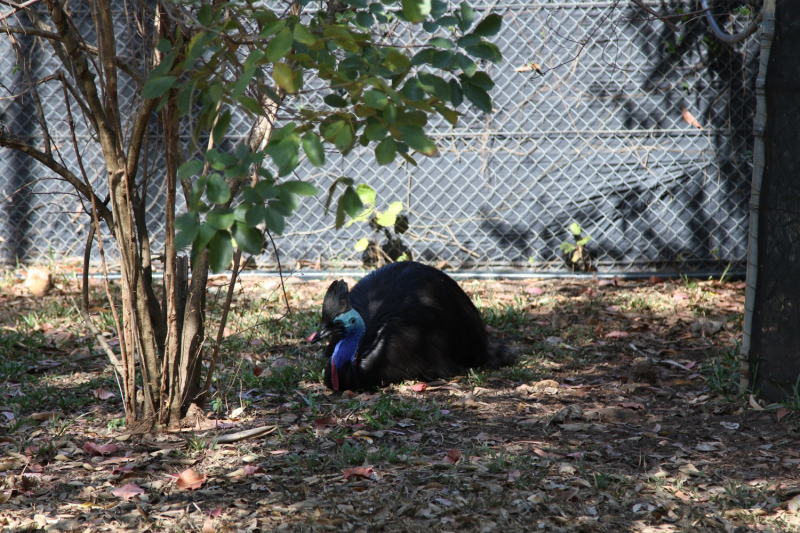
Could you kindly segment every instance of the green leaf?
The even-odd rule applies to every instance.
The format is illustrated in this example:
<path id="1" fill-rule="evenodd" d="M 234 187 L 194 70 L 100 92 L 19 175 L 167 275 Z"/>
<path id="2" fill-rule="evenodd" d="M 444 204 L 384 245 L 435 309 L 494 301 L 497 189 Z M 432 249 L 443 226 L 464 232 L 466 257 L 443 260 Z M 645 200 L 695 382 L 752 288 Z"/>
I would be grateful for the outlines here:
<path id="1" fill-rule="evenodd" d="M 383 62 L 384 67 L 391 72 L 396 73 L 406 72 L 411 66 L 410 59 L 401 51 L 395 48 L 390 48 Z"/>
<path id="2" fill-rule="evenodd" d="M 421 127 L 417 126 L 400 126 L 401 138 L 409 147 L 429 157 L 438 157 L 439 153 L 435 143 L 426 137 Z"/>
<path id="3" fill-rule="evenodd" d="M 163 54 L 167 54 L 168 53 L 172 50 L 173 46 L 171 42 L 169 40 L 165 39 L 161 39 L 158 43 L 156 49 Z"/>
<path id="4" fill-rule="evenodd" d="M 453 52 L 444 50 L 440 51 L 433 52 L 430 63 L 434 68 L 441 69 L 448 69 L 452 65 L 455 55 Z"/>
<path id="5" fill-rule="evenodd" d="M 197 237 L 199 233 L 200 229 L 200 225 L 198 224 L 190 228 L 182 230 L 175 235 L 174 245 L 176 250 L 181 250 L 187 247 L 192 244 Z"/>
<path id="6" fill-rule="evenodd" d="M 210 26 L 213 21 L 213 13 L 211 5 L 204 3 L 200 8 L 197 15 L 198 21 L 201 25 L 206 26 Z"/>
<path id="7" fill-rule="evenodd" d="M 248 202 L 256 204 L 261 203 L 264 201 L 259 193 L 256 188 L 249 186 L 243 186 L 242 191 L 243 199 Z"/>
<path id="8" fill-rule="evenodd" d="M 230 92 L 231 97 L 236 98 L 244 92 L 248 86 L 255 72 L 255 65 L 245 69 L 241 75 L 234 84 Z"/>
<path id="9" fill-rule="evenodd" d="M 183 179 L 192 177 L 198 174 L 202 171 L 204 164 L 201 160 L 192 160 L 184 163 L 179 167 L 178 172 L 178 177 Z"/>
<path id="10" fill-rule="evenodd" d="M 487 92 L 479 87 L 466 83 L 462 83 L 462 87 L 464 94 L 467 98 L 471 102 L 482 111 L 486 113 L 492 113 L 492 101 Z"/>
<path id="11" fill-rule="evenodd" d="M 227 231 L 217 231 L 209 243 L 209 264 L 213 273 L 221 273 L 227 268 L 231 261 L 233 253 L 233 245 L 230 233 Z"/>
<path id="12" fill-rule="evenodd" d="M 579 224 L 573 222 L 568 228 L 571 233 L 575 236 L 577 237 L 581 235 L 582 230 Z"/>
<path id="13" fill-rule="evenodd" d="M 412 77 L 407 80 L 403 87 L 402 92 L 403 95 L 410 100 L 419 101 L 425 99 L 425 91 L 423 86 L 420 81 L 417 77 Z"/>
<path id="14" fill-rule="evenodd" d="M 295 25 L 293 35 L 294 40 L 302 44 L 306 45 L 310 47 L 317 43 L 318 39 L 313 35 L 305 25 L 299 23 Z"/>
<path id="15" fill-rule="evenodd" d="M 459 107 L 463 101 L 464 95 L 463 91 L 460 84 L 454 79 L 448 81 L 450 88 L 450 100 L 454 107 Z"/>
<path id="16" fill-rule="evenodd" d="M 260 203 L 258 204 L 253 204 L 247 212 L 245 216 L 244 222 L 250 227 L 254 227 L 264 221 L 265 206 Z"/>
<path id="17" fill-rule="evenodd" d="M 217 229 L 209 224 L 205 223 L 200 226 L 198 235 L 193 244 L 193 248 L 197 248 L 201 251 L 206 248 L 208 244 L 216 233 Z"/>
<path id="18" fill-rule="evenodd" d="M 230 199 L 230 189 L 224 178 L 219 173 L 214 173 L 209 176 L 206 188 L 206 196 L 209 202 L 216 204 L 223 204 Z"/>
<path id="19" fill-rule="evenodd" d="M 269 23 L 265 25 L 260 34 L 260 38 L 266 38 L 270 36 L 275 34 L 285 27 L 286 23 L 286 19 L 280 19 Z"/>
<path id="20" fill-rule="evenodd" d="M 294 211 L 298 208 L 300 204 L 300 200 L 296 194 L 285 188 L 281 186 L 276 187 L 278 197 L 282 203 L 286 205 L 290 213 Z"/>
<path id="21" fill-rule="evenodd" d="M 455 48 L 455 44 L 448 39 L 441 37 L 434 37 L 428 41 L 428 45 L 434 46 L 448 50 Z"/>
<path id="22" fill-rule="evenodd" d="M 328 105 L 335 108 L 341 108 L 348 107 L 350 104 L 341 96 L 333 93 L 326 95 L 322 100 Z"/>
<path id="23" fill-rule="evenodd" d="M 282 62 L 278 62 L 273 64 L 273 77 L 276 83 L 281 89 L 290 94 L 297 92 L 297 87 L 294 73 L 290 66 Z"/>
<path id="24" fill-rule="evenodd" d="M 473 8 L 466 2 L 461 2 L 460 7 L 460 13 L 461 19 L 459 25 L 462 32 L 466 32 L 472 24 L 476 18 L 476 14 Z"/>
<path id="25" fill-rule="evenodd" d="M 244 95 L 240 95 L 242 96 L 237 97 L 237 101 L 247 110 L 256 115 L 261 114 L 261 108 L 257 100 L 251 97 Z"/>
<path id="26" fill-rule="evenodd" d="M 175 218 L 175 228 L 181 231 L 187 230 L 192 228 L 199 227 L 199 223 L 198 214 L 191 212 L 189 212 L 179 216 Z"/>
<path id="27" fill-rule="evenodd" d="M 146 99 L 157 98 L 162 96 L 173 87 L 177 80 L 176 76 L 161 76 L 159 77 L 153 77 L 148 79 L 142 91 L 142 98 Z"/>
<path id="28" fill-rule="evenodd" d="M 502 56 L 498 48 L 495 44 L 487 42 L 482 42 L 474 46 L 465 47 L 465 51 L 474 57 L 491 61 L 495 63 L 502 63 Z"/>
<path id="29" fill-rule="evenodd" d="M 397 151 L 396 142 L 391 137 L 387 137 L 380 142 L 375 149 L 375 154 L 377 162 L 381 165 L 385 165 L 394 161 Z"/>
<path id="30" fill-rule="evenodd" d="M 300 137 L 295 133 L 293 133 L 277 142 L 270 142 L 266 149 L 267 154 L 271 156 L 276 166 L 283 168 L 289 168 L 293 169 L 297 166 L 298 160 L 298 154 L 300 142 Z"/>
<path id="31" fill-rule="evenodd" d="M 413 66 L 418 66 L 427 63 L 431 63 L 436 52 L 436 50 L 429 48 L 425 48 L 416 53 L 410 60 L 410 64 Z"/>
<path id="32" fill-rule="evenodd" d="M 356 14 L 356 22 L 358 26 L 365 29 L 371 27 L 375 22 L 375 17 L 370 13 L 364 12 L 360 12 Z"/>
<path id="33" fill-rule="evenodd" d="M 194 93 L 194 83 L 186 83 L 181 89 L 178 96 L 177 101 L 177 105 L 178 109 L 181 114 L 188 114 L 191 109 Z"/>
<path id="34" fill-rule="evenodd" d="M 387 132 L 387 128 L 382 124 L 378 122 L 368 125 L 364 132 L 368 140 L 373 141 L 378 141 L 382 139 L 386 136 Z"/>
<path id="35" fill-rule="evenodd" d="M 285 27 L 272 38 L 267 48 L 267 57 L 271 63 L 278 63 L 292 48 L 293 36 L 291 30 L 287 27 Z"/>
<path id="36" fill-rule="evenodd" d="M 347 124 L 334 139 L 334 143 L 338 150 L 343 153 L 347 152 L 352 146 L 354 141 L 352 128 Z"/>
<path id="37" fill-rule="evenodd" d="M 257 229 L 246 225 L 238 221 L 232 228 L 232 234 L 237 246 L 243 251 L 253 255 L 257 255 L 261 253 L 263 244 L 263 237 L 261 232 Z"/>
<path id="38" fill-rule="evenodd" d="M 494 88 L 495 84 L 494 82 L 488 74 L 484 72 L 476 72 L 472 76 L 467 78 L 460 76 L 462 82 L 477 86 L 483 89 L 488 92 Z"/>
<path id="39" fill-rule="evenodd" d="M 478 36 L 473 34 L 468 34 L 458 39 L 457 43 L 459 47 L 465 48 L 470 46 L 474 46 L 480 43 L 482 39 Z"/>
<path id="40" fill-rule="evenodd" d="M 215 83 L 212 83 L 209 87 L 207 92 L 209 96 L 215 104 L 219 102 L 224 94 L 225 90 L 223 84 L 219 82 Z"/>
<path id="41" fill-rule="evenodd" d="M 218 145 L 221 143 L 227 130 L 230 125 L 231 121 L 231 111 L 226 109 L 220 116 L 212 131 L 213 139 L 214 143 Z"/>
<path id="42" fill-rule="evenodd" d="M 354 245 L 354 247 L 355 251 L 359 252 L 363 252 L 364 251 L 368 248 L 369 244 L 369 239 L 367 238 L 362 238 L 357 241 Z"/>
<path id="43" fill-rule="evenodd" d="M 591 239 L 591 237 L 587 235 L 587 236 L 579 240 L 578 240 L 576 244 L 579 246 L 585 246 Z"/>
<path id="44" fill-rule="evenodd" d="M 435 19 L 439 18 L 446 13 L 448 9 L 448 5 L 446 1 L 442 0 L 431 0 L 431 16 Z"/>
<path id="45" fill-rule="evenodd" d="M 376 193 L 374 189 L 368 185 L 361 183 L 356 188 L 356 192 L 363 205 L 367 206 L 370 205 L 374 205 L 376 200 Z"/>
<path id="46" fill-rule="evenodd" d="M 302 146 L 311 164 L 316 167 L 322 167 L 325 162 L 325 153 L 324 148 L 320 139 L 314 132 L 308 131 L 302 136 Z"/>
<path id="47" fill-rule="evenodd" d="M 389 102 L 387 96 L 383 92 L 376 90 L 372 90 L 364 92 L 363 98 L 366 104 L 373 108 L 381 110 L 387 106 Z"/>
<path id="48" fill-rule="evenodd" d="M 383 111 L 382 116 L 386 123 L 390 125 L 396 121 L 397 117 L 397 108 L 394 104 L 390 103 Z"/>
<path id="49" fill-rule="evenodd" d="M 207 215 L 206 222 L 218 230 L 228 230 L 235 221 L 235 217 L 232 209 L 228 208 L 213 208 Z"/>
<path id="50" fill-rule="evenodd" d="M 282 189 L 287 190 L 297 195 L 312 197 L 316 195 L 318 191 L 315 186 L 307 182 L 296 180 L 282 183 L 279 187 Z"/>
<path id="51" fill-rule="evenodd" d="M 450 100 L 450 88 L 448 82 L 438 76 L 431 74 L 422 72 L 417 75 L 425 91 L 443 101 L 447 101 Z"/>
<path id="52" fill-rule="evenodd" d="M 431 12 L 431 0 L 401 0 L 402 9 L 405 17 L 408 21 L 414 23 L 423 21 Z"/>
<path id="53" fill-rule="evenodd" d="M 264 214 L 264 220 L 270 231 L 278 235 L 282 234 L 285 228 L 285 220 L 283 216 L 274 209 L 266 206 Z"/>
<path id="54" fill-rule="evenodd" d="M 246 203 L 242 203 L 235 208 L 234 209 L 234 217 L 237 222 L 245 222 L 248 213 L 253 206 L 252 204 Z"/>
<path id="55" fill-rule="evenodd" d="M 471 77 L 477 70 L 477 64 L 467 56 L 463 54 L 458 54 L 456 57 L 456 62 L 464 74 Z"/>
<path id="56" fill-rule="evenodd" d="M 486 16 L 475 28 L 472 33 L 484 37 L 490 37 L 496 35 L 501 30 L 502 26 L 503 16 L 493 13 Z"/>
<path id="57" fill-rule="evenodd" d="M 344 211 L 351 217 L 357 217 L 364 207 L 358 195 L 352 186 L 348 186 L 340 198 L 340 203 Z"/>
<path id="58" fill-rule="evenodd" d="M 402 211 L 403 205 L 399 200 L 390 204 L 387 210 L 376 215 L 375 222 L 382 227 L 390 227 L 394 226 L 397 219 L 397 215 Z"/>

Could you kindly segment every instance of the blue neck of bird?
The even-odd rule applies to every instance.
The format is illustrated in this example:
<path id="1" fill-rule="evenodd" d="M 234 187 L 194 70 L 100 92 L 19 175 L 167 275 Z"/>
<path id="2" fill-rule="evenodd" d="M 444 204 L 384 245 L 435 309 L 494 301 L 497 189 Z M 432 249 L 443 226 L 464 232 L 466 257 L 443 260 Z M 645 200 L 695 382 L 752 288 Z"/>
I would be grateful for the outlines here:
<path id="1" fill-rule="evenodd" d="M 356 363 L 355 359 L 357 354 L 359 343 L 365 331 L 361 328 L 354 328 L 351 330 L 347 330 L 344 337 L 339 341 L 334 349 L 332 358 L 337 368 L 342 368 L 346 363 L 350 362 L 355 370 Z"/>

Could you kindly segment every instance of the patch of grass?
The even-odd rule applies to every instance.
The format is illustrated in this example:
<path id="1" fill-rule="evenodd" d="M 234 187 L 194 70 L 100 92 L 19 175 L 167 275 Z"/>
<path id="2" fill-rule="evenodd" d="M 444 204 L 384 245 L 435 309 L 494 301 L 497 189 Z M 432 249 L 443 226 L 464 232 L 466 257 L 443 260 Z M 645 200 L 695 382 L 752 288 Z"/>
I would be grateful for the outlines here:
<path id="1" fill-rule="evenodd" d="M 800 413 L 800 375 L 792 387 L 792 395 L 788 397 L 781 402 L 782 405 L 790 410 L 795 413 Z"/>
<path id="2" fill-rule="evenodd" d="M 436 422 L 442 417 L 439 405 L 435 401 L 421 402 L 413 399 L 400 397 L 384 393 L 375 403 L 362 408 L 360 414 L 372 424 L 380 429 L 391 427 L 391 423 L 403 419 L 409 419 L 421 422 Z"/>
<path id="3" fill-rule="evenodd" d="M 740 378 L 740 361 L 738 357 L 739 347 L 738 341 L 734 346 L 717 353 L 704 367 L 702 371 L 707 385 L 713 392 L 721 396 L 727 401 L 733 401 L 742 397 L 746 393 L 742 389 L 739 382 Z"/>
<path id="4" fill-rule="evenodd" d="M 608 474 L 604 472 L 600 471 L 601 472 L 594 472 L 592 475 L 592 481 L 594 486 L 599 490 L 607 490 L 611 484 L 613 478 Z"/>

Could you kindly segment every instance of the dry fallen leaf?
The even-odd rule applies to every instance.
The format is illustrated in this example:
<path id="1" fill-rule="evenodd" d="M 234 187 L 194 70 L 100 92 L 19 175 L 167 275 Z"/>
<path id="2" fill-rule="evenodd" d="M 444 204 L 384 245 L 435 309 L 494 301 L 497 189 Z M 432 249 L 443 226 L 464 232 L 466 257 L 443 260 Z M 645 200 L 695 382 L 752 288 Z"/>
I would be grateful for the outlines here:
<path id="1" fill-rule="evenodd" d="M 610 332 L 605 335 L 606 338 L 618 338 L 630 336 L 627 332 L 615 330 Z"/>
<path id="2" fill-rule="evenodd" d="M 409 386 L 409 390 L 411 390 L 415 392 L 422 392 L 426 390 L 427 388 L 427 384 L 425 383 L 416 383 Z"/>
<path id="3" fill-rule="evenodd" d="M 343 472 L 345 479 L 349 479 L 352 477 L 368 479 L 372 478 L 374 476 L 374 472 L 373 468 L 369 467 L 354 467 L 356 468 L 346 469 Z"/>
<path id="4" fill-rule="evenodd" d="M 514 68 L 516 72 L 524 72 L 535 71 L 540 74 L 543 72 L 540 65 L 534 62 L 530 62 L 522 66 Z"/>
<path id="5" fill-rule="evenodd" d="M 186 469 L 177 476 L 176 484 L 179 489 L 186 490 L 194 490 L 200 488 L 208 479 L 206 475 L 202 475 L 191 469 Z"/>
<path id="6" fill-rule="evenodd" d="M 758 411 L 764 410 L 764 408 L 758 403 L 753 394 L 750 394 L 749 397 L 749 402 L 748 402 L 751 408 Z"/>
<path id="7" fill-rule="evenodd" d="M 682 116 L 685 121 L 690 125 L 702 130 L 702 127 L 695 117 L 690 113 L 686 107 L 682 107 Z"/>
<path id="8" fill-rule="evenodd" d="M 458 462 L 462 455 L 461 451 L 457 449 L 451 449 L 443 459 L 445 463 L 455 464 Z"/>
<path id="9" fill-rule="evenodd" d="M 119 450 L 119 446 L 112 444 L 107 444 L 99 446 L 89 440 L 84 443 L 83 449 L 88 453 L 93 456 L 102 456 L 114 453 Z"/>
<path id="10" fill-rule="evenodd" d="M 338 425 L 337 419 L 333 415 L 329 415 L 322 418 L 317 419 L 313 421 L 313 424 L 316 429 L 323 429 L 327 427 L 334 427 Z"/>
<path id="11" fill-rule="evenodd" d="M 119 488 L 110 491 L 113 495 L 123 499 L 131 499 L 138 495 L 145 493 L 145 490 L 138 486 L 132 483 L 129 483 Z"/>
<path id="12" fill-rule="evenodd" d="M 64 414 L 59 411 L 52 411 L 54 412 L 33 413 L 30 418 L 37 421 L 43 421 L 62 416 Z"/>
<path id="13" fill-rule="evenodd" d="M 97 398 L 104 400 L 112 398 L 117 396 L 116 394 L 102 387 L 101 387 L 93 391 L 93 395 Z"/>
<path id="14" fill-rule="evenodd" d="M 777 421 L 779 421 L 791 412 L 788 408 L 784 407 L 781 407 L 776 411 Z"/>
<path id="15" fill-rule="evenodd" d="M 209 517 L 205 521 L 203 525 L 202 532 L 203 533 L 214 533 L 215 530 L 213 526 L 213 519 Z"/>

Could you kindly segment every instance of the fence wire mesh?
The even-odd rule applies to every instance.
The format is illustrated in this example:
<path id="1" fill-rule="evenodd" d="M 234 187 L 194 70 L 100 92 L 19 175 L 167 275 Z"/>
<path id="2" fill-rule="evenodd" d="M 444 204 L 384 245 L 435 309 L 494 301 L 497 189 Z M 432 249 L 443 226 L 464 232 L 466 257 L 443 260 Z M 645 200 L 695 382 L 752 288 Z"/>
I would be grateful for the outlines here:
<path id="1" fill-rule="evenodd" d="M 732 47 L 714 40 L 694 1 L 644 2 L 664 14 L 688 13 L 679 35 L 635 4 L 619 1 L 556 2 L 539 0 L 523 3 L 497 1 L 473 6 L 480 14 L 492 10 L 504 16 L 504 28 L 496 38 L 505 59 L 501 65 L 483 65 L 495 81 L 493 115 L 469 108 L 455 129 L 445 122 L 429 122 L 430 135 L 440 144 L 441 157 L 422 159 L 417 167 L 395 164 L 379 168 L 367 149 L 355 150 L 345 158 L 329 151 L 329 164 L 321 170 L 302 163 L 294 177 L 313 182 L 324 192 L 337 176 L 347 176 L 376 188 L 379 209 L 396 200 L 403 201 L 411 228 L 400 237 L 414 259 L 464 269 L 526 269 L 532 271 L 565 270 L 572 266 L 559 245 L 574 240 L 568 228 L 575 221 L 591 239 L 585 247 L 598 270 L 641 271 L 668 269 L 720 271 L 745 259 L 751 165 L 750 154 L 759 33 Z M 53 179 L 53 172 L 24 154 L 0 149 L 0 187 L 5 193 L 0 209 L 0 254 L 5 262 L 30 262 L 81 255 L 90 221 L 79 199 L 67 183 Z M 372 233 L 363 223 L 336 232 L 332 214 L 324 213 L 322 195 L 305 203 L 276 243 L 285 264 L 336 268 L 362 265 L 362 254 L 354 250 L 355 241 Z M 17 66 L 17 46 L 36 80 L 62 70 L 56 58 L 31 38 L 0 39 L 0 64 L 8 91 L 17 95 L 31 85 Z M 55 83 L 37 86 L 43 114 L 47 117 L 54 156 L 78 175 L 62 90 Z M 42 148 L 44 141 L 32 93 L 2 105 L 0 119 L 10 133 Z M 153 138 L 153 148 L 145 154 L 149 221 L 156 252 L 163 241 L 164 180 L 158 174 L 161 160 Z M 73 100 L 77 136 L 88 179 L 104 188 L 103 158 Z M 143 60 L 143 47 L 129 27 L 132 14 L 117 10 L 119 50 L 133 62 Z M 234 117 L 230 142 L 238 142 L 250 128 L 245 115 Z M 120 92 L 126 108 L 134 109 L 137 99 L 133 83 L 126 83 Z M 747 22 L 747 12 L 724 19 L 732 32 Z M 275 252 L 265 252 L 255 263 L 268 268 L 275 264 Z M 76 10 L 77 27 L 91 28 L 91 16 Z"/>

